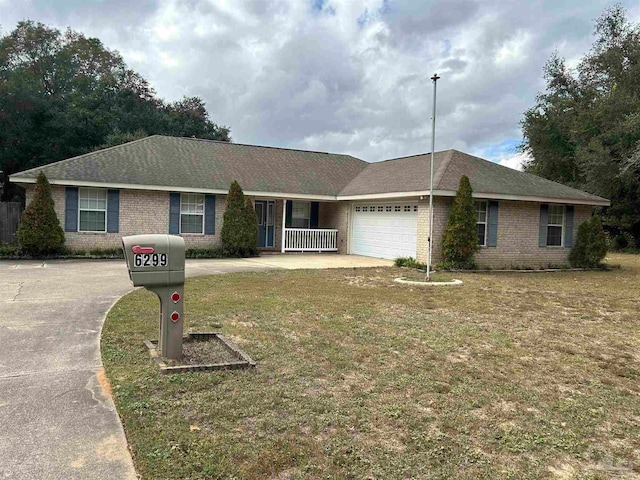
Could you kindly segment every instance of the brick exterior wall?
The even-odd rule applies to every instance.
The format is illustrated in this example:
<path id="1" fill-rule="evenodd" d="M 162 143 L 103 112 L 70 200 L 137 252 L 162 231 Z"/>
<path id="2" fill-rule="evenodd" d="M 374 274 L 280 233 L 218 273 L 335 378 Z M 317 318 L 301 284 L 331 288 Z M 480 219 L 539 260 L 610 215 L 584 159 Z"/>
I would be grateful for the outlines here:
<path id="1" fill-rule="evenodd" d="M 114 248 L 121 248 L 121 237 L 138 234 L 169 234 L 169 192 L 138 190 L 120 190 L 119 233 L 65 232 L 65 247 L 74 250 L 84 250 Z M 223 216 L 226 206 L 226 195 L 216 195 L 215 235 L 201 235 L 189 234 L 181 235 L 184 239 L 187 247 L 219 245 L 220 241 L 220 232 L 223 221 Z M 52 185 L 52 194 L 56 213 L 63 229 L 65 224 L 65 187 Z M 26 186 L 26 203 L 30 202 L 33 192 L 34 186 Z"/>
<path id="2" fill-rule="evenodd" d="M 502 268 L 539 268 L 567 263 L 570 247 L 538 247 L 540 203 L 501 200 L 499 204 L 497 247 L 483 247 L 476 255 L 476 262 L 479 267 Z M 120 248 L 122 236 L 146 233 L 169 233 L 169 192 L 138 190 L 120 190 L 119 233 L 65 232 L 65 246 L 73 250 Z M 338 229 L 338 252 L 346 255 L 349 251 L 349 226 L 352 201 L 321 202 L 319 208 L 319 228 Z M 453 197 L 434 197 L 434 241 L 431 260 L 434 265 L 442 260 L 441 240 L 450 207 L 453 201 Z M 224 212 L 226 207 L 226 195 L 216 195 L 215 235 L 182 235 L 188 247 L 219 245 Z M 429 214 L 428 197 L 418 202 L 417 260 L 427 262 L 428 218 Z M 65 188 L 53 185 L 52 192 L 56 213 L 63 229 L 65 222 Z M 276 231 L 275 251 L 281 251 L 283 200 L 277 198 L 275 223 Z M 574 217 L 574 241 L 580 224 L 591 217 L 592 206 L 575 206 Z M 26 187 L 26 202 L 30 203 L 34 188 L 30 185 Z"/>
<path id="3" fill-rule="evenodd" d="M 446 197 L 433 197 L 433 208 L 434 212 L 433 223 L 434 234 L 432 252 L 432 264 L 438 263 L 442 257 L 442 251 L 441 240 L 446 224 L 448 212 L 452 202 L 452 198 Z M 427 263 L 428 247 L 429 217 L 429 200 L 427 196 L 425 199 L 418 201 L 418 221 L 417 244 L 417 258 L 419 262 Z"/>
<path id="4" fill-rule="evenodd" d="M 482 247 L 476 255 L 476 262 L 479 267 L 489 267 L 494 269 L 520 267 L 518 268 L 542 268 L 551 265 L 567 264 L 570 248 L 558 247 L 539 247 L 540 203 L 502 200 L 499 202 L 498 219 L 498 235 L 496 247 Z M 447 217 L 453 198 L 434 197 L 434 244 L 432 252 L 432 263 L 436 264 L 442 260 L 442 250 L 441 241 Z M 419 202 L 418 221 L 418 261 L 427 262 L 428 199 Z M 592 207 L 577 205 L 574 211 L 574 242 L 580 224 L 591 217 Z"/>
<path id="5" fill-rule="evenodd" d="M 319 208 L 319 228 L 338 229 L 337 239 L 338 253 L 343 254 L 348 254 L 349 232 L 349 218 L 351 202 L 346 201 L 340 202 L 321 202 Z"/>

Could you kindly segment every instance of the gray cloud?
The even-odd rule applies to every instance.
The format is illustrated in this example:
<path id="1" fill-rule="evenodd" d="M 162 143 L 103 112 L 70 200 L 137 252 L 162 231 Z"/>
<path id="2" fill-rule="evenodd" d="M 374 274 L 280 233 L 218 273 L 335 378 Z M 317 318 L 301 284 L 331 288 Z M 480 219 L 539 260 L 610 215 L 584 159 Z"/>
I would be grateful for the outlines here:
<path id="1" fill-rule="evenodd" d="M 29 18 L 60 28 L 70 27 L 101 39 L 107 47 L 119 50 L 129 65 L 150 81 L 160 96 L 172 101 L 184 95 L 198 95 L 206 101 L 213 120 L 231 127 L 234 141 L 348 153 L 372 161 L 429 151 L 430 146 L 431 74 L 439 71 L 437 149 L 458 148 L 512 165 L 518 162 L 498 145 L 516 144 L 520 136 L 519 122 L 523 111 L 533 104 L 536 92 L 543 88 L 542 67 L 554 48 L 574 62 L 591 47 L 593 21 L 608 4 L 593 2 L 459 0 L 420 2 L 408 0 L 328 0 L 318 3 L 295 0 L 263 1 L 208 1 L 202 0 L 88 1 L 0 0 L 0 20 L 4 32 L 10 31 L 18 20 Z M 640 20 L 640 8 L 628 0 L 630 18 Z"/>

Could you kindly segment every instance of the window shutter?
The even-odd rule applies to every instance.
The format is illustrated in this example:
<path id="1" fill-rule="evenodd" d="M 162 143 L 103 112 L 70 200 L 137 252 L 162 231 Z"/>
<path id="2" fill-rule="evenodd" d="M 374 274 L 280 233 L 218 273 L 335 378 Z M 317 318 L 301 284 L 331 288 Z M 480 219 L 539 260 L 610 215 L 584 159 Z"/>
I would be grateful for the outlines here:
<path id="1" fill-rule="evenodd" d="M 70 232 L 78 232 L 78 188 L 74 187 L 67 187 L 65 195 L 65 231 Z"/>
<path id="2" fill-rule="evenodd" d="M 169 234 L 179 234 L 180 228 L 180 193 L 175 192 L 171 192 L 170 195 L 169 230 Z"/>
<path id="3" fill-rule="evenodd" d="M 310 229 L 314 229 L 318 228 L 319 210 L 319 202 L 311 202 L 310 209 Z"/>
<path id="4" fill-rule="evenodd" d="M 292 219 L 293 201 L 291 200 L 285 200 L 286 206 L 286 213 L 285 228 L 291 228 L 292 223 Z"/>
<path id="5" fill-rule="evenodd" d="M 547 238 L 548 216 L 548 204 L 540 204 L 540 215 L 539 238 L 539 247 L 547 247 Z"/>
<path id="6" fill-rule="evenodd" d="M 572 247 L 573 245 L 574 216 L 574 206 L 565 206 L 565 214 L 564 237 L 564 247 Z"/>
<path id="7" fill-rule="evenodd" d="M 489 216 L 488 223 L 488 237 L 487 246 L 492 247 L 497 247 L 498 219 L 499 201 L 489 201 L 488 216 Z"/>
<path id="8" fill-rule="evenodd" d="M 215 235 L 215 208 L 216 200 L 215 195 L 205 195 L 205 202 L 204 207 L 205 219 L 204 217 L 205 224 L 204 231 L 206 235 Z"/>
<path id="9" fill-rule="evenodd" d="M 107 233 L 115 233 L 119 232 L 119 190 L 108 190 L 107 195 Z"/>

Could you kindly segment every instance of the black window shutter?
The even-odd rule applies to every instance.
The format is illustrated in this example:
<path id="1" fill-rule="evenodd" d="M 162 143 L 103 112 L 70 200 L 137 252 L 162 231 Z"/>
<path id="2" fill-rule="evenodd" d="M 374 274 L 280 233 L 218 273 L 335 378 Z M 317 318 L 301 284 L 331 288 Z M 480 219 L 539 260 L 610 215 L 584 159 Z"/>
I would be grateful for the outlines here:
<path id="1" fill-rule="evenodd" d="M 171 234 L 179 234 L 180 228 L 180 193 L 174 192 L 170 193 L 169 232 Z"/>
<path id="2" fill-rule="evenodd" d="M 319 214 L 319 202 L 311 202 L 310 209 L 310 229 L 314 229 L 318 228 Z"/>
<path id="3" fill-rule="evenodd" d="M 70 232 L 78 232 L 78 187 L 67 187 L 65 194 L 65 231 Z"/>
<path id="4" fill-rule="evenodd" d="M 293 204 L 292 206 L 293 201 L 291 200 L 285 200 L 286 204 L 286 211 L 285 228 L 291 228 L 292 224 L 292 216 Z"/>
<path id="5" fill-rule="evenodd" d="M 107 195 L 107 232 L 111 233 L 115 233 L 119 232 L 119 190 L 108 190 Z"/>
<path id="6" fill-rule="evenodd" d="M 215 208 L 216 200 L 215 195 L 205 195 L 205 230 L 205 234 L 210 235 L 215 235 Z"/>
<path id="7" fill-rule="evenodd" d="M 539 238 L 539 247 L 546 247 L 547 245 L 548 209 L 548 204 L 540 204 L 540 215 Z"/>

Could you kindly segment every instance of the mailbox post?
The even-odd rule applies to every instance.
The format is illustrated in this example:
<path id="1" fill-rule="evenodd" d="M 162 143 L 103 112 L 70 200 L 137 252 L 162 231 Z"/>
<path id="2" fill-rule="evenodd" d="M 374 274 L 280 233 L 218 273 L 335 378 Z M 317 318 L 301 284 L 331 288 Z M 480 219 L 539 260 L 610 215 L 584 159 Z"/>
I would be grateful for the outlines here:
<path id="1" fill-rule="evenodd" d="M 122 242 L 130 279 L 134 286 L 142 286 L 158 295 L 160 306 L 159 338 L 158 347 L 163 357 L 177 359 L 182 356 L 184 282 L 185 276 L 185 243 L 181 237 L 170 235 L 159 234 L 155 235 L 138 235 L 123 237 Z"/>

